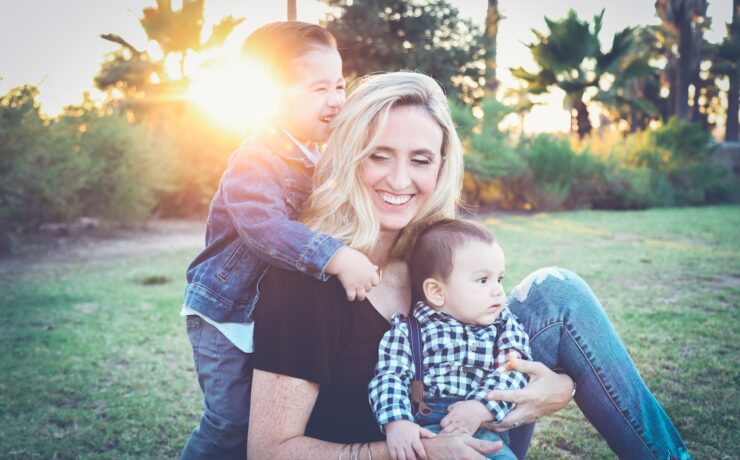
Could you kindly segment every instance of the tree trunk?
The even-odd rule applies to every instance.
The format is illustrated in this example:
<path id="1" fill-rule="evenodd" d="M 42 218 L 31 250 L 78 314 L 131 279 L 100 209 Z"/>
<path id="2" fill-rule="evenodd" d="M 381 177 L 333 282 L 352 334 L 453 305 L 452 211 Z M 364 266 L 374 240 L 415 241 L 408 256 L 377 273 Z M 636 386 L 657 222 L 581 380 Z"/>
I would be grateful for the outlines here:
<path id="1" fill-rule="evenodd" d="M 297 13 L 296 0 L 288 0 L 287 3 L 287 20 L 290 21 L 296 21 L 297 19 Z"/>
<path id="2" fill-rule="evenodd" d="M 485 46 L 485 57 L 486 73 L 485 77 L 486 85 L 486 91 L 490 94 L 495 95 L 499 84 L 496 75 L 497 66 L 496 61 L 497 34 L 498 24 L 501 18 L 498 8 L 498 0 L 488 0 L 488 4 L 486 16 L 484 40 Z"/>
<path id="3" fill-rule="evenodd" d="M 735 142 L 739 141 L 738 134 L 739 127 L 738 124 L 738 112 L 740 109 L 740 69 L 736 68 L 734 72 L 730 74 L 730 83 L 728 93 L 728 106 L 726 122 L 726 126 L 725 141 L 730 142 Z"/>
<path id="4" fill-rule="evenodd" d="M 592 126 L 589 118 L 589 114 L 587 106 L 582 100 L 579 100 L 575 103 L 574 108 L 576 112 L 575 117 L 576 126 L 578 135 L 582 139 L 591 132 Z"/>
<path id="5" fill-rule="evenodd" d="M 688 93 L 691 78 L 692 58 L 692 37 L 691 16 L 688 14 L 682 14 L 678 25 L 679 33 L 679 56 L 678 65 L 676 71 L 676 77 L 677 89 L 674 100 L 675 108 L 674 112 L 677 117 L 682 120 L 688 120 L 689 116 Z"/>

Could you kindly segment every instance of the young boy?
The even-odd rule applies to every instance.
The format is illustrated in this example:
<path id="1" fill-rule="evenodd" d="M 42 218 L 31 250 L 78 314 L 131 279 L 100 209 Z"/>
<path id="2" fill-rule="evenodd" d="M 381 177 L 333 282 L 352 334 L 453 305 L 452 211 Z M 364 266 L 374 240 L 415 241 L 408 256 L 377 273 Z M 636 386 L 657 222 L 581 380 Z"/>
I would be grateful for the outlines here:
<path id="1" fill-rule="evenodd" d="M 204 413 L 184 448 L 181 458 L 246 458 L 247 429 L 252 371 L 252 314 L 259 292 L 259 281 L 269 265 L 298 270 L 323 281 L 330 275 L 337 275 L 350 300 L 362 300 L 370 289 L 379 283 L 377 268 L 366 256 L 323 233 L 313 232 L 297 220 L 311 189 L 312 174 L 318 153 L 316 144 L 327 140 L 331 122 L 342 107 L 345 99 L 345 83 L 342 73 L 342 62 L 333 36 L 320 26 L 299 22 L 278 22 L 261 27 L 248 37 L 243 48 L 245 56 L 264 65 L 282 89 L 277 114 L 270 127 L 245 141 L 232 156 L 211 204 L 206 231 L 206 247 L 188 267 L 186 289 L 182 314 L 187 317 L 187 332 L 192 345 L 198 380 L 204 395 Z M 258 107 L 245 107 L 245 110 L 263 110 Z"/>
<path id="2" fill-rule="evenodd" d="M 504 277 L 505 261 L 504 254 L 490 232 L 480 225 L 468 221 L 448 219 L 432 224 L 421 233 L 412 250 L 410 262 L 411 280 L 415 298 L 420 299 L 411 312 L 419 326 L 424 390 L 423 404 L 433 410 L 429 415 L 413 414 L 410 398 L 410 387 L 416 371 L 412 352 L 409 320 L 398 315 L 393 318 L 391 330 L 385 334 L 379 347 L 379 358 L 374 377 L 369 386 L 370 402 L 378 422 L 386 433 L 391 459 L 425 456 L 420 439 L 438 433 L 466 433 L 489 440 L 499 440 L 498 435 L 478 427 L 485 422 L 500 422 L 512 408 L 511 402 L 486 400 L 486 394 L 493 389 L 519 389 L 527 385 L 527 377 L 520 372 L 509 370 L 505 363 L 514 359 L 531 359 L 528 337 L 522 326 L 506 306 L 506 297 L 501 283 Z M 516 458 L 509 448 L 505 446 L 490 458 Z"/>

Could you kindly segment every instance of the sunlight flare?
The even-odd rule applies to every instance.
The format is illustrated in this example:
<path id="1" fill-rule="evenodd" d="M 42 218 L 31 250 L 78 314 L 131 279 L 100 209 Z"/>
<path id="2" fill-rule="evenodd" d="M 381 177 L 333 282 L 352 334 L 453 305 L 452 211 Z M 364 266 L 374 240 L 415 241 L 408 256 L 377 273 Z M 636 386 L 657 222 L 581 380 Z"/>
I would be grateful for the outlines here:
<path id="1" fill-rule="evenodd" d="M 265 124 L 277 113 L 279 106 L 279 86 L 265 66 L 257 60 L 241 59 L 227 59 L 215 60 L 200 66 L 194 74 L 187 97 L 197 104 L 211 117 L 227 129 L 237 131 L 254 130 Z"/>

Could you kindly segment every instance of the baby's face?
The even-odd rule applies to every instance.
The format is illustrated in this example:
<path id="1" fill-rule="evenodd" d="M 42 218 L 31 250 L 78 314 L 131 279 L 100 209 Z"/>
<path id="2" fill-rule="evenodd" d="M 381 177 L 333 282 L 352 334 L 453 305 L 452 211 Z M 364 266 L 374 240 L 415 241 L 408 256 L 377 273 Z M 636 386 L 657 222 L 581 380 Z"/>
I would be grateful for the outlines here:
<path id="1" fill-rule="evenodd" d="M 491 325 L 501 312 L 506 302 L 506 297 L 502 284 L 505 268 L 505 257 L 503 251 L 497 243 L 491 244 L 476 240 L 468 243 L 456 252 L 453 259 L 453 269 L 447 280 L 441 283 L 444 296 L 444 304 L 440 310 L 449 314 L 462 323 L 486 326 Z"/>

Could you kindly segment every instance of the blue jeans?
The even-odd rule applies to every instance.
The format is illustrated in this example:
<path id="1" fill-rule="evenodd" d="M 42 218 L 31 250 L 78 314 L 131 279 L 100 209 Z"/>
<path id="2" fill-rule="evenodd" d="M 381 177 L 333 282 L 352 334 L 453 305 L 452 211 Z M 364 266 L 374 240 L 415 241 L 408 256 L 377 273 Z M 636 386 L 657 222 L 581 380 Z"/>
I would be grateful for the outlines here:
<path id="1" fill-rule="evenodd" d="M 433 432 L 438 433 L 442 430 L 440 423 L 442 419 L 448 413 L 447 409 L 450 404 L 462 400 L 459 398 L 424 398 L 424 401 L 431 410 L 432 408 L 432 413 L 425 416 L 417 413 L 415 416 L 415 422 L 419 425 L 428 429 Z M 504 441 L 504 445 L 498 452 L 489 455 L 485 458 L 499 460 L 516 460 L 516 457 L 507 445 L 509 441 L 508 436 L 506 432 L 499 434 L 483 429 L 479 429 L 474 435 L 475 438 L 490 441 Z"/>
<path id="2" fill-rule="evenodd" d="M 246 459 L 247 449 L 247 435 L 253 364 L 252 355 L 238 349 L 214 327 L 195 314 L 186 318 L 187 331 L 193 350 L 193 356 L 200 386 L 204 394 L 204 411 L 198 425 L 191 434 L 181 455 L 181 459 Z"/>
<path id="3" fill-rule="evenodd" d="M 611 449 L 619 458 L 636 459 L 689 459 L 685 444 L 670 419 L 646 385 L 598 301 L 589 287 L 579 276 L 569 271 L 553 267 L 539 270 L 528 277 L 512 291 L 509 301 L 510 310 L 517 315 L 530 336 L 533 357 L 550 368 L 568 374 L 577 385 L 575 400 L 581 411 L 606 441 Z M 525 458 L 535 424 L 529 424 L 509 431 L 511 439 L 510 446 L 519 459 Z"/>

